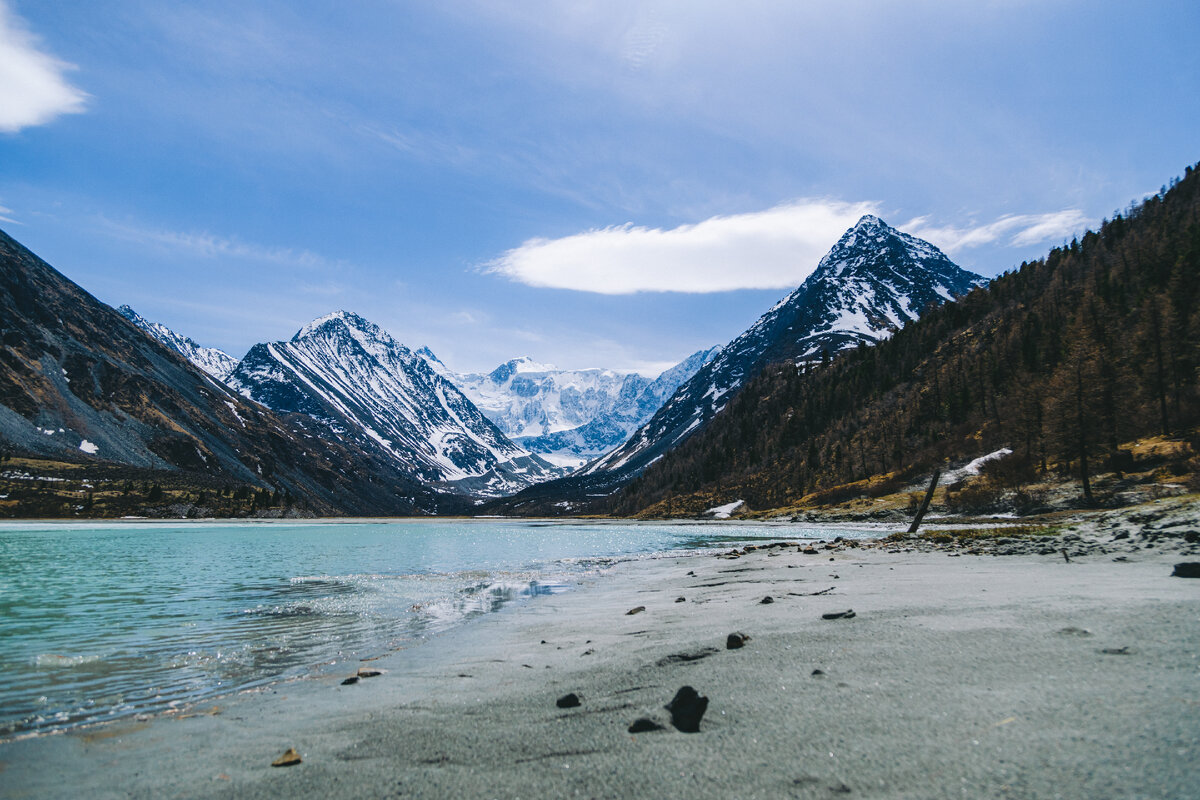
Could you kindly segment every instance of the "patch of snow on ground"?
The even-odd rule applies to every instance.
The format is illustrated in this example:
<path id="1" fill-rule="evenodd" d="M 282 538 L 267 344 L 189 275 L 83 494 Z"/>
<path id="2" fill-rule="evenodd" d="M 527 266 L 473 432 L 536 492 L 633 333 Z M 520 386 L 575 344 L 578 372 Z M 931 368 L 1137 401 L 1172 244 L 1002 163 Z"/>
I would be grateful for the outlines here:
<path id="1" fill-rule="evenodd" d="M 738 500 L 731 503 L 709 509 L 704 513 L 712 514 L 714 519 L 729 519 L 733 512 L 743 505 L 744 500 Z"/>
<path id="2" fill-rule="evenodd" d="M 79 446 L 79 450 L 91 455 L 95 455 L 98 451 L 98 446 L 91 442 L 83 438 Z"/>
<path id="3" fill-rule="evenodd" d="M 1001 449 L 975 459 L 959 469 L 947 471 L 939 481 L 939 485 L 949 485 L 969 477 L 978 476 L 983 466 L 987 463 L 1010 455 L 1013 451 L 1007 447 Z"/>

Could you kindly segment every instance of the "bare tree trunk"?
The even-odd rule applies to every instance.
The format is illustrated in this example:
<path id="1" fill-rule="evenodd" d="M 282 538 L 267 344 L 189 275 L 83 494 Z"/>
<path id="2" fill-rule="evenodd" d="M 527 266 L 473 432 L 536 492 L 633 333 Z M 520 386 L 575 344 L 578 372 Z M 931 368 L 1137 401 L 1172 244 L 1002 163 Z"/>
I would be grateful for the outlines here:
<path id="1" fill-rule="evenodd" d="M 935 468 L 928 490 L 914 519 L 907 532 L 910 534 L 916 533 L 923 517 L 926 513 L 936 490 L 941 473 L 941 468 Z"/>

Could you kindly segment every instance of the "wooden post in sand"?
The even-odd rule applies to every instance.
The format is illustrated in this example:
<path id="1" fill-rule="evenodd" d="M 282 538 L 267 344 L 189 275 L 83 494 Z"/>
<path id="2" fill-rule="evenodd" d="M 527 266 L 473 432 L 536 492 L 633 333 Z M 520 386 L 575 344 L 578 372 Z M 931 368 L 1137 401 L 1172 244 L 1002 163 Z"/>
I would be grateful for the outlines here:
<path id="1" fill-rule="evenodd" d="M 915 517 L 907 532 L 910 534 L 916 533 L 923 517 L 927 511 L 937 487 L 941 472 L 941 468 L 935 468 L 930 485 Z"/>

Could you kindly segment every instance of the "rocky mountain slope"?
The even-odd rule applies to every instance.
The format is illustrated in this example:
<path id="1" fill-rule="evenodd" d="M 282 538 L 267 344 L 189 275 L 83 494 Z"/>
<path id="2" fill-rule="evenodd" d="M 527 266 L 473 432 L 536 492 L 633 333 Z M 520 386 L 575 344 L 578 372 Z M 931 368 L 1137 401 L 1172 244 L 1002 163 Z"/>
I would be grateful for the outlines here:
<path id="1" fill-rule="evenodd" d="M 382 449 L 400 469 L 414 479 L 484 496 L 499 496 L 560 474 L 552 465 L 514 444 L 423 356 L 413 352 L 376 325 L 352 313 L 340 311 L 310 322 L 289 341 L 255 345 L 228 378 L 229 385 L 246 397 L 274 410 L 306 414 L 325 425 L 336 436 Z"/>
<path id="2" fill-rule="evenodd" d="M 509 509 L 549 511 L 545 504 L 570 502 L 576 512 L 625 485 L 648 466 L 706 426 L 721 411 L 742 386 L 770 364 L 780 362 L 799 364 L 824 361 L 847 349 L 884 340 L 928 308 L 964 294 L 985 282 L 980 276 L 959 268 L 932 244 L 896 230 L 870 214 L 846 231 L 806 280 L 724 348 L 671 396 L 652 418 L 619 447 L 562 480 L 529 490 L 505 505 Z"/>
<path id="3" fill-rule="evenodd" d="M 204 347 L 187 337 L 179 335 L 163 324 L 149 321 L 140 315 L 128 305 L 122 305 L 116 310 L 123 316 L 144 332 L 178 353 L 205 372 L 220 381 L 225 381 L 237 366 L 238 360 L 220 349 Z"/>
<path id="4" fill-rule="evenodd" d="M 844 234 L 801 286 L 784 298 L 680 388 L 654 417 L 622 447 L 587 466 L 585 474 L 608 472 L 626 476 L 638 473 L 649 463 L 687 438 L 725 407 L 737 390 L 769 363 L 820 361 L 841 351 L 887 338 L 926 308 L 964 294 L 984 281 L 981 277 L 957 267 L 933 245 L 893 229 L 877 217 L 867 215 Z"/>
<path id="5" fill-rule="evenodd" d="M 76 464 L 85 473 L 89 465 L 120 465 L 174 476 L 193 475 L 202 486 L 252 487 L 293 497 L 312 514 L 409 514 L 462 508 L 459 500 L 440 496 L 416 483 L 376 450 L 326 438 L 318 424 L 305 415 L 279 415 L 234 393 L 80 288 L 4 233 L 0 231 L 0 447 L 5 455 L 37 457 Z"/>

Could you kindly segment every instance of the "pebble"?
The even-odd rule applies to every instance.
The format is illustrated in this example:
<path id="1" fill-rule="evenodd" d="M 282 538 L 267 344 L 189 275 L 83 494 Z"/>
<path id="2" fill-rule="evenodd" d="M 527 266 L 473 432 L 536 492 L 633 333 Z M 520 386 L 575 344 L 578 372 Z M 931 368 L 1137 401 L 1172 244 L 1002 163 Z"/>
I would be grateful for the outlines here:
<path id="1" fill-rule="evenodd" d="M 845 610 L 847 611 L 835 612 L 829 612 L 822 615 L 822 619 L 829 620 L 854 618 L 856 615 L 853 610 Z"/>
<path id="2" fill-rule="evenodd" d="M 685 685 L 679 689 L 674 698 L 664 707 L 671 715 L 671 724 L 681 732 L 690 733 L 699 732 L 699 724 L 707 708 L 709 701 L 707 697 L 699 695 L 693 687 Z"/>
<path id="3" fill-rule="evenodd" d="M 626 615 L 633 615 L 637 614 L 646 610 L 646 606 L 640 606 L 633 608 L 626 612 Z"/>
<path id="4" fill-rule="evenodd" d="M 284 767 L 296 765 L 301 763 L 302 759 L 299 753 L 293 748 L 288 748 L 284 753 L 272 762 L 272 767 Z"/>
<path id="5" fill-rule="evenodd" d="M 558 708 L 573 708 L 581 705 L 581 700 L 577 694 L 573 693 L 569 693 L 557 699 L 556 704 Z"/>
<path id="6" fill-rule="evenodd" d="M 1185 578 L 1200 578 L 1200 562 L 1180 562 L 1175 565 L 1171 576 Z"/>
<path id="7" fill-rule="evenodd" d="M 751 638 L 749 635 L 742 632 L 736 632 L 728 634 L 726 646 L 729 650 L 742 648 Z"/>
<path id="8" fill-rule="evenodd" d="M 760 604 L 770 604 L 776 601 L 770 596 L 765 596 L 760 602 Z"/>

